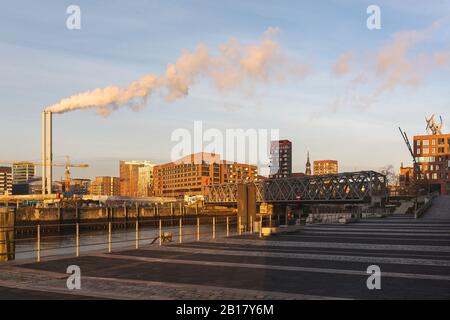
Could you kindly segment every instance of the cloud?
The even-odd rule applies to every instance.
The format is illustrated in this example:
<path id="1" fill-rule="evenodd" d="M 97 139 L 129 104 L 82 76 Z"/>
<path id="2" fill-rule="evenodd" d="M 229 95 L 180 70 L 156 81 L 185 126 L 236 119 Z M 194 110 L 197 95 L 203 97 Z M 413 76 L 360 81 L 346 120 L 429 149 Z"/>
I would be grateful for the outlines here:
<path id="1" fill-rule="evenodd" d="M 350 51 L 348 52 L 343 54 L 338 57 L 334 65 L 332 70 L 333 74 L 337 76 L 341 76 L 351 72 L 350 60 L 352 59 L 353 55 L 354 54 Z"/>
<path id="2" fill-rule="evenodd" d="M 398 32 L 394 34 L 378 49 L 374 55 L 356 60 L 350 50 L 338 57 L 332 69 L 333 74 L 339 76 L 353 73 L 357 74 L 348 81 L 342 94 L 335 99 L 331 108 L 335 111 L 344 105 L 359 108 L 369 108 L 379 97 L 387 92 L 391 92 L 400 87 L 418 87 L 423 83 L 427 76 L 436 70 L 450 64 L 450 52 L 426 50 L 423 44 L 431 39 L 434 32 L 439 26 L 440 22 L 435 22 L 428 28 L 421 30 L 414 30 Z M 357 64 L 356 61 L 364 61 L 364 64 Z"/>

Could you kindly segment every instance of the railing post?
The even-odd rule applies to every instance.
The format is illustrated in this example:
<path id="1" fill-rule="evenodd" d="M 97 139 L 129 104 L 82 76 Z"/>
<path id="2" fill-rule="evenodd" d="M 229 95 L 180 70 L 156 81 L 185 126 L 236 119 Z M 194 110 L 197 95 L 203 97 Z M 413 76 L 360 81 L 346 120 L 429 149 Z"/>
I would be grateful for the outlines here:
<path id="1" fill-rule="evenodd" d="M 241 235 L 242 231 L 241 226 L 241 218 L 239 215 L 238 220 L 238 235 Z"/>
<path id="2" fill-rule="evenodd" d="M 201 219 L 197 218 L 197 241 L 201 240 L 200 239 L 200 220 Z"/>
<path id="3" fill-rule="evenodd" d="M 161 247 L 162 243 L 162 221 L 163 220 L 159 219 L 159 244 Z"/>
<path id="4" fill-rule="evenodd" d="M 80 256 L 79 255 L 79 223 L 76 223 L 76 257 Z"/>
<path id="5" fill-rule="evenodd" d="M 112 249 L 112 225 L 110 221 L 108 224 L 108 252 L 111 253 Z"/>
<path id="6" fill-rule="evenodd" d="M 263 215 L 260 215 L 260 222 L 259 235 L 260 239 L 262 237 L 262 233 L 263 221 Z"/>
<path id="7" fill-rule="evenodd" d="M 180 218 L 179 225 L 179 243 L 182 243 L 182 218 Z"/>
<path id="8" fill-rule="evenodd" d="M 135 246 L 136 244 L 136 249 L 140 248 L 139 247 L 139 222 L 140 221 L 136 220 L 136 240 L 135 238 L 136 243 Z"/>
<path id="9" fill-rule="evenodd" d="M 229 218 L 227 215 L 226 220 L 226 236 L 229 237 Z"/>
<path id="10" fill-rule="evenodd" d="M 41 245 L 40 232 L 40 226 L 38 223 L 37 228 L 37 261 L 40 262 L 41 258 L 41 247 L 40 249 Z"/>
<path id="11" fill-rule="evenodd" d="M 217 238 L 216 237 L 216 228 L 215 217 L 213 217 L 213 239 Z"/>

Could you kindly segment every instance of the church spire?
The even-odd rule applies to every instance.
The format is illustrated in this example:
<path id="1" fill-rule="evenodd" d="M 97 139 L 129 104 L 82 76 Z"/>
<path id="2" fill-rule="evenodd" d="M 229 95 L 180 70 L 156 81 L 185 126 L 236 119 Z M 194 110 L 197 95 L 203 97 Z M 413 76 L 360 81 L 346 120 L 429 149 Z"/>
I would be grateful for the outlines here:
<path id="1" fill-rule="evenodd" d="M 311 174 L 311 165 L 310 161 L 309 150 L 307 153 L 307 157 L 306 168 L 305 175 L 306 175 L 310 176 Z"/>

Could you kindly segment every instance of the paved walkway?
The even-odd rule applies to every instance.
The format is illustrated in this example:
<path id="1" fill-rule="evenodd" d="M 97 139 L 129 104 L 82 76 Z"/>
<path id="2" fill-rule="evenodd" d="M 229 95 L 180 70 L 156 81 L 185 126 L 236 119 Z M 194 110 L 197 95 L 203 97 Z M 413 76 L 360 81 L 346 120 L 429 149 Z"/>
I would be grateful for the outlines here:
<path id="1" fill-rule="evenodd" d="M 423 215 L 422 219 L 428 220 L 449 219 L 450 219 L 450 195 L 441 195 L 433 200 L 431 208 Z"/>
<path id="2" fill-rule="evenodd" d="M 311 225 L 296 233 L 261 239 L 254 235 L 169 245 L 161 247 L 157 245 L 146 246 L 138 250 L 132 249 L 118 250 L 111 254 L 94 253 L 75 258 L 62 258 L 45 260 L 40 263 L 9 263 L 0 266 L 0 298 L 89 299 L 258 299 L 450 299 L 450 219 L 428 220 L 415 220 L 409 214 L 381 219 L 370 219 L 347 225 Z M 80 266 L 82 275 L 82 289 L 71 291 L 66 288 L 66 267 L 74 264 Z M 381 290 L 368 290 L 366 283 L 368 276 L 367 267 L 374 264 L 381 268 Z"/>

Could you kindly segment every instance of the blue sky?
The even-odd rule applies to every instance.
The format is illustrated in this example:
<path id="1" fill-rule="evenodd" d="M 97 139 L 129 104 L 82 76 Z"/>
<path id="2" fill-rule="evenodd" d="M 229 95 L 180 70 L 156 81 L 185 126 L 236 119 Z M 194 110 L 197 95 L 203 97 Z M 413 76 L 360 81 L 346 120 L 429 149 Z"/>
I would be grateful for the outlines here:
<path id="1" fill-rule="evenodd" d="M 66 153 L 74 161 L 90 163 L 89 170 L 73 172 L 75 176 L 118 175 L 118 159 L 145 159 L 160 163 L 170 160 L 170 150 L 175 144 L 169 140 L 171 132 L 178 128 L 192 129 L 194 120 L 202 120 L 206 128 L 279 128 L 281 136 L 294 142 L 294 171 L 304 171 L 306 150 L 310 150 L 312 159 L 334 158 L 340 160 L 341 170 L 378 169 L 389 164 L 399 167 L 400 162 L 410 163 L 410 158 L 396 127 L 400 125 L 411 135 L 424 133 L 425 125 L 424 117 L 433 113 L 442 115 L 448 126 L 450 122 L 450 69 L 448 63 L 425 71 L 419 85 L 414 86 L 400 85 L 380 95 L 369 107 L 360 108 L 347 101 L 335 109 L 334 101 L 345 93 L 352 78 L 362 72 L 368 75 L 375 55 L 397 32 L 428 29 L 435 21 L 442 21 L 430 37 L 411 48 L 407 55 L 418 56 L 450 51 L 449 13 L 450 1 L 439 1 L 432 5 L 417 1 L 205 1 L 18 1 L 3 3 L 0 12 L 0 72 L 1 144 L 0 159 L 40 160 L 40 111 L 65 97 L 98 87 L 113 85 L 125 86 L 146 73 L 162 74 L 168 63 L 175 62 L 182 49 L 194 49 L 200 42 L 213 49 L 233 36 L 244 43 L 257 41 L 269 26 L 279 27 L 278 41 L 291 57 L 309 65 L 312 71 L 307 78 L 261 85 L 252 96 L 231 92 L 219 92 L 205 81 L 198 81 L 191 89 L 188 97 L 169 103 L 157 96 L 152 97 L 144 110 L 138 113 L 125 108 L 117 111 L 107 118 L 97 116 L 93 110 L 76 111 L 54 116 L 54 160 L 63 160 Z M 336 59 L 345 52 L 353 52 L 352 74 L 337 77 L 331 73 Z M 67 7 L 71 4 L 80 5 L 82 30 L 68 30 L 65 25 Z M 366 7 L 375 3 L 381 7 L 381 30 L 366 29 Z M 378 85 L 370 81 L 354 90 L 359 95 L 369 95 Z M 56 177 L 64 174 L 57 170 Z"/>

